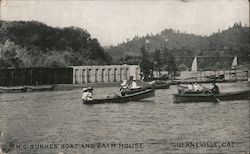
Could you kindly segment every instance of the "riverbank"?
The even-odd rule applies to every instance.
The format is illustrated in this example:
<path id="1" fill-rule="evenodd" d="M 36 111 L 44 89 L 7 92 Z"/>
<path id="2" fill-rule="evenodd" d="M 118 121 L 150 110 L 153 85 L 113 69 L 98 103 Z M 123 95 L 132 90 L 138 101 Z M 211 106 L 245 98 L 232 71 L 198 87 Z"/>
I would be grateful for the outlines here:
<path id="1" fill-rule="evenodd" d="M 111 82 L 107 83 L 95 83 L 77 84 L 62 84 L 50 85 L 32 86 L 18 86 L 14 87 L 6 86 L 0 86 L 0 93 L 12 93 L 27 92 L 44 91 L 54 91 L 67 90 L 80 89 L 86 87 L 91 87 L 95 88 L 104 87 L 119 87 L 121 83 L 122 82 Z M 148 84 L 148 82 L 139 81 L 137 82 L 139 86 L 144 86 Z"/>
<path id="2" fill-rule="evenodd" d="M 121 83 L 122 82 L 110 82 L 108 83 L 94 83 L 78 84 L 59 84 L 55 86 L 54 90 L 68 90 L 77 89 L 85 87 L 91 87 L 95 88 L 104 87 L 119 87 Z M 148 82 L 140 81 L 139 81 L 136 83 L 140 86 L 143 86 L 148 85 Z"/>
<path id="3" fill-rule="evenodd" d="M 207 83 L 214 83 L 212 82 L 221 83 L 232 83 L 239 82 L 250 81 L 246 79 L 240 79 L 238 80 L 215 80 L 217 81 L 209 80 L 173 80 L 171 81 L 171 85 L 176 85 L 177 83 L 184 84 L 200 83 L 204 84 Z"/>
<path id="4" fill-rule="evenodd" d="M 63 84 L 51 85 L 33 86 L 27 86 L 9 87 L 1 86 L 0 89 L 0 93 L 7 93 L 12 92 L 10 93 L 22 92 L 26 92 L 45 91 L 54 91 L 67 90 L 80 89 L 86 87 L 100 88 L 101 87 L 119 87 L 121 83 L 122 82 L 111 82 L 107 83 L 95 83 L 77 84 Z M 196 82 L 198 83 L 207 84 L 212 83 L 210 82 L 205 81 L 189 80 L 173 80 L 172 82 L 171 80 L 171 85 L 174 85 L 179 82 L 181 84 L 188 84 Z M 217 83 L 222 83 L 231 84 L 236 86 L 241 85 L 249 85 L 250 82 L 248 81 L 229 81 L 225 82 L 219 82 Z M 143 86 L 148 85 L 148 82 L 141 81 L 137 81 L 137 83 L 139 86 Z"/>

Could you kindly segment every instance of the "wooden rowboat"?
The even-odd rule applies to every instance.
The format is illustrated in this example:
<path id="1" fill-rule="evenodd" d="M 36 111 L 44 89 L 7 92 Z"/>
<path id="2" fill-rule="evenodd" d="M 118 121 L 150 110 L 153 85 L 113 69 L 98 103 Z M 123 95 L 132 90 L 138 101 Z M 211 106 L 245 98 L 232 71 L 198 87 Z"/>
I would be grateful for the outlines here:
<path id="1" fill-rule="evenodd" d="M 0 93 L 11 93 L 26 92 L 42 91 L 53 91 L 55 86 L 53 85 L 42 85 L 40 86 L 27 86 L 11 87 L 0 87 Z"/>
<path id="2" fill-rule="evenodd" d="M 216 94 L 209 93 L 191 94 L 174 94 L 174 102 L 177 103 L 194 102 L 216 102 L 221 101 L 238 100 L 249 100 L 250 94 L 250 90 L 243 90 L 245 91 L 240 91 L 224 93 Z"/>
<path id="3" fill-rule="evenodd" d="M 133 88 L 123 89 L 125 90 L 121 93 L 125 95 L 131 94 L 134 94 L 135 93 L 144 91 L 148 89 L 169 89 L 170 85 L 170 83 L 166 83 L 164 84 L 160 84 L 148 85 L 137 88 L 131 89 Z"/>
<path id="4" fill-rule="evenodd" d="M 18 87 L 0 87 L 0 93 L 13 93 L 22 92 L 26 92 L 27 90 L 27 88 L 22 86 Z"/>
<path id="5" fill-rule="evenodd" d="M 111 103 L 126 103 L 132 101 L 138 101 L 142 99 L 153 97 L 155 96 L 155 90 L 153 89 L 146 89 L 146 90 L 136 93 L 135 93 L 128 95 L 122 96 L 110 97 L 102 99 L 98 99 L 90 100 L 87 101 L 83 100 L 83 104 L 94 104 Z"/>
<path id="6" fill-rule="evenodd" d="M 169 89 L 171 84 L 170 82 L 163 81 L 157 80 L 155 81 L 153 81 L 149 83 L 149 84 L 155 88 L 156 89 Z"/>
<path id="7" fill-rule="evenodd" d="M 43 85 L 41 86 L 26 86 L 28 92 L 39 91 L 53 91 L 55 86 L 53 85 Z"/>
<path id="8" fill-rule="evenodd" d="M 123 96 L 132 94 L 144 91 L 148 89 L 154 89 L 154 87 L 150 85 L 151 86 L 146 86 L 135 88 L 131 88 L 123 89 L 123 91 L 121 93 Z"/>

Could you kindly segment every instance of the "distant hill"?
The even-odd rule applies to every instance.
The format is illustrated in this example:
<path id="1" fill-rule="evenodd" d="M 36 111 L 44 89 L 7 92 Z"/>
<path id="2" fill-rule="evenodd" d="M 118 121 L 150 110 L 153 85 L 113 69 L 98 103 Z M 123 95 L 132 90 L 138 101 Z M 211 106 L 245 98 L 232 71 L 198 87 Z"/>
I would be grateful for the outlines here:
<path id="1" fill-rule="evenodd" d="M 43 67 L 48 66 L 53 67 L 57 67 L 69 65 L 77 65 L 108 64 L 110 61 L 110 56 L 104 52 L 104 49 L 100 45 L 97 39 L 91 37 L 91 36 L 86 30 L 79 28 L 75 27 L 57 28 L 48 26 L 40 22 L 32 21 L 0 21 L 0 47 L 1 53 L 0 66 L 1 68 L 18 67 Z"/>
<path id="2" fill-rule="evenodd" d="M 214 58 L 198 58 L 198 64 L 201 69 L 211 69 L 216 65 L 220 68 L 228 68 L 233 58 L 224 58 L 222 62 L 220 58 L 215 58 L 217 56 L 238 56 L 239 62 L 249 62 L 249 56 L 250 52 L 249 27 L 244 27 L 239 23 L 235 23 L 233 26 L 228 28 L 227 30 L 219 31 L 208 36 L 203 36 L 192 34 L 183 33 L 172 29 L 166 29 L 159 33 L 155 35 L 148 35 L 141 37 L 135 36 L 133 39 L 111 47 L 105 50 L 111 54 L 117 63 L 139 63 L 141 54 L 141 49 L 144 45 L 152 58 L 157 48 L 161 52 L 163 56 L 165 52 L 171 53 L 174 57 L 176 61 L 178 66 L 183 67 L 183 65 L 190 67 L 194 56 L 213 56 Z M 149 42 L 145 43 L 147 39 Z"/>

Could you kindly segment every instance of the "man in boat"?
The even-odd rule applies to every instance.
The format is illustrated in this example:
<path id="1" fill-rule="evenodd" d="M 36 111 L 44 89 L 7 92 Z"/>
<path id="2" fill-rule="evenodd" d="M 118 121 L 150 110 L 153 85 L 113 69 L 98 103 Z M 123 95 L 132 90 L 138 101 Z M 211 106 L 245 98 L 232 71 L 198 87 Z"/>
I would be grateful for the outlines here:
<path id="1" fill-rule="evenodd" d="M 120 85 L 120 91 L 122 91 L 129 88 L 127 80 L 123 80 L 123 81 Z"/>
<path id="2" fill-rule="evenodd" d="M 179 94 L 184 93 L 182 92 L 186 90 L 184 89 L 182 89 L 184 88 L 180 86 L 180 82 L 176 82 L 178 83 L 175 85 L 177 85 L 177 89 Z"/>
<path id="3" fill-rule="evenodd" d="M 215 94 L 219 94 L 219 88 L 215 83 L 215 82 L 211 85 L 213 85 L 213 89 L 212 87 L 211 91 L 214 95 Z"/>
<path id="4" fill-rule="evenodd" d="M 124 81 L 120 84 L 120 88 L 119 92 L 120 90 L 120 95 L 122 96 L 126 95 L 123 93 L 129 88 L 127 80 L 123 80 Z"/>
<path id="5" fill-rule="evenodd" d="M 89 88 L 83 88 L 82 100 L 93 100 L 93 88 L 91 87 L 87 87 Z"/>

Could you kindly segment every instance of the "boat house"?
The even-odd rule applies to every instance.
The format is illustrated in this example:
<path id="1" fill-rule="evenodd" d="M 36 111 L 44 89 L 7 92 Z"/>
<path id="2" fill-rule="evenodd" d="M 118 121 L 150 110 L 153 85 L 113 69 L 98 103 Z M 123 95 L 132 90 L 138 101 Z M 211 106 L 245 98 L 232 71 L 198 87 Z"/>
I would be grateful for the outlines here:
<path id="1" fill-rule="evenodd" d="M 41 85 L 62 84 L 74 84 L 97 83 L 120 82 L 126 79 L 126 80 L 131 79 L 140 80 L 140 69 L 139 65 L 97 65 L 95 66 L 71 66 L 59 68 L 18 68 L 0 69 L 0 86 L 12 86 L 35 85 Z"/>
<path id="2" fill-rule="evenodd" d="M 137 65 L 129 65 L 123 64 L 125 65 L 106 65 L 86 66 L 68 66 L 73 69 L 73 84 L 95 83 L 101 83 L 116 82 L 120 82 L 123 80 L 130 80 L 128 79 L 140 80 L 140 67 Z"/>

